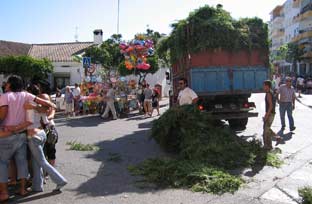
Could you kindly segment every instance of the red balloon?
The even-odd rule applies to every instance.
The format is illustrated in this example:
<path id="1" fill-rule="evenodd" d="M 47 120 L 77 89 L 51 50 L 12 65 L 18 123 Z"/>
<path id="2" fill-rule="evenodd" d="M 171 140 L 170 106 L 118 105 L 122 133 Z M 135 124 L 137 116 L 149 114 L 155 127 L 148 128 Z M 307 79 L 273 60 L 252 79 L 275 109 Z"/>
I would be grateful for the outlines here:
<path id="1" fill-rule="evenodd" d="M 150 65 L 146 63 L 140 63 L 142 64 L 138 64 L 137 67 L 139 69 L 144 70 L 148 70 L 150 67 Z"/>

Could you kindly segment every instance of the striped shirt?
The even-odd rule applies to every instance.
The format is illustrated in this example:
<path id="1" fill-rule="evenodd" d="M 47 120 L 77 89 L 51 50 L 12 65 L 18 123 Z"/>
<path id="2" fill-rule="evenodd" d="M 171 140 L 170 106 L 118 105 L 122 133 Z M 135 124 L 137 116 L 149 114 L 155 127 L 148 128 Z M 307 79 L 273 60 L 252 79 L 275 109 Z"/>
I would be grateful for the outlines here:
<path id="1" fill-rule="evenodd" d="M 278 92 L 280 95 L 280 102 L 292 102 L 296 97 L 295 93 L 295 89 L 293 87 L 289 88 L 284 84 L 279 87 Z"/>

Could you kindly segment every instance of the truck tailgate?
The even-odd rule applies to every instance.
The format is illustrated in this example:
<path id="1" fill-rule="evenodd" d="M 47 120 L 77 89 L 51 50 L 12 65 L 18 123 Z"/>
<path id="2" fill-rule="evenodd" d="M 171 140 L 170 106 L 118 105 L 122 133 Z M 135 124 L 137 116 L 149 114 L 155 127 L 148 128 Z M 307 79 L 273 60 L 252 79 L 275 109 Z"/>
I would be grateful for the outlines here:
<path id="1" fill-rule="evenodd" d="M 263 81 L 268 78 L 268 69 L 265 67 L 211 67 L 203 68 L 197 67 L 199 68 L 191 68 L 189 71 L 191 80 L 190 85 L 193 90 L 200 95 L 207 95 L 230 94 L 234 94 L 253 93 L 262 91 L 262 87 Z"/>

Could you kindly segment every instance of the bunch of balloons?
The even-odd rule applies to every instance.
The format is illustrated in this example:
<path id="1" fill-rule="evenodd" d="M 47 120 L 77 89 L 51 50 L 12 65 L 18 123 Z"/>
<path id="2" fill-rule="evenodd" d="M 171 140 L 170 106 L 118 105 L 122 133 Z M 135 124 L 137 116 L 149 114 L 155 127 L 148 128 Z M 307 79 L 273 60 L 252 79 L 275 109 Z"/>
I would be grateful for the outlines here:
<path id="1" fill-rule="evenodd" d="M 150 69 L 151 65 L 147 63 L 147 57 L 152 56 L 154 53 L 154 44 L 152 40 L 146 39 L 145 40 L 143 36 L 136 36 L 136 38 L 129 43 L 122 43 L 119 45 L 121 52 L 125 57 L 125 65 L 128 70 L 132 70 L 132 69 L 136 68 L 140 70 L 146 70 Z"/>

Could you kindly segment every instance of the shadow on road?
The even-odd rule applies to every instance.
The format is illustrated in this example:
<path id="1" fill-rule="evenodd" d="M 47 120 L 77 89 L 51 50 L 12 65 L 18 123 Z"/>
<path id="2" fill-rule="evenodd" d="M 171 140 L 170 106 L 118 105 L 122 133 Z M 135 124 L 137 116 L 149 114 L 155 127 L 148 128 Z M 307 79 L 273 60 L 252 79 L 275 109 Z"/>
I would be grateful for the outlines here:
<path id="1" fill-rule="evenodd" d="M 74 118 L 70 119 L 70 122 L 66 124 L 71 127 L 93 127 L 97 126 L 105 121 L 98 116 L 89 116 L 91 117 L 78 118 Z"/>
<path id="2" fill-rule="evenodd" d="M 98 170 L 96 176 L 81 184 L 75 191 L 79 195 L 87 194 L 89 196 L 101 196 L 114 195 L 128 192 L 135 192 L 140 193 L 149 192 L 153 189 L 149 188 L 143 189 L 135 186 L 136 177 L 131 176 L 127 169 L 128 166 L 137 164 L 148 158 L 154 158 L 158 156 L 164 155 L 154 140 L 150 140 L 148 128 L 145 130 L 140 130 L 111 141 L 102 141 L 97 144 L 101 150 L 87 156 L 87 158 L 102 162 L 101 166 Z M 142 123 L 142 126 L 147 127 L 151 127 L 151 122 L 147 123 Z"/>
<path id="3" fill-rule="evenodd" d="M 3 203 L 27 203 L 33 201 L 40 200 L 49 197 L 57 195 L 63 193 L 60 191 L 51 191 L 53 192 L 43 193 L 31 193 L 26 197 L 17 196 L 12 198 L 11 196 L 10 201 Z"/>

